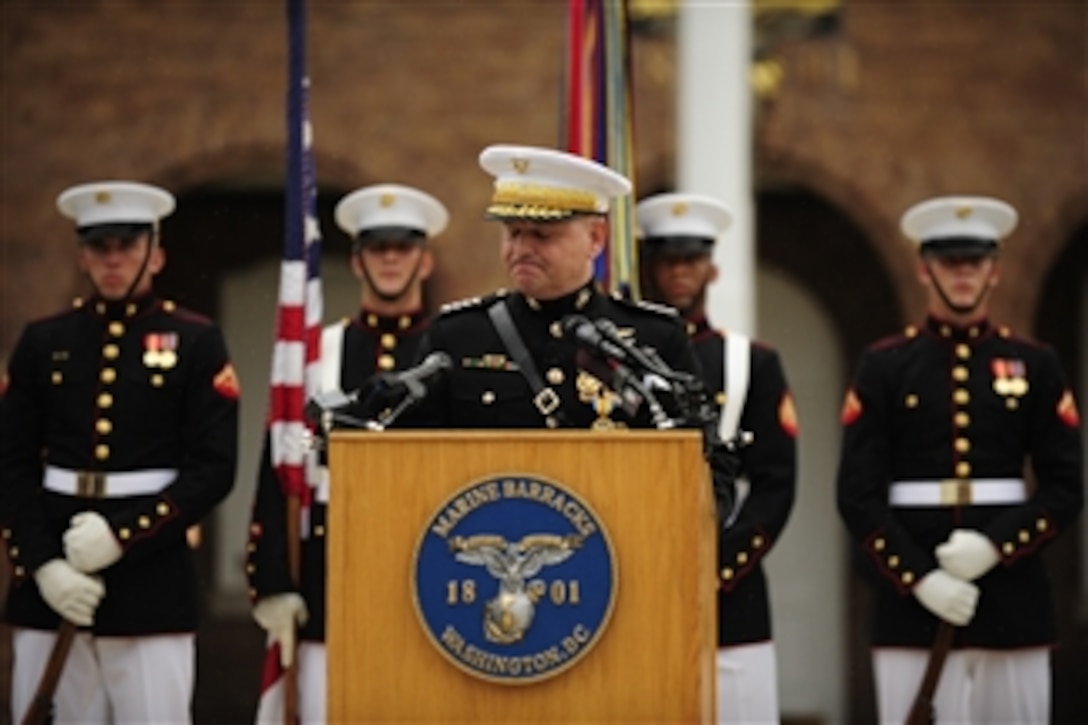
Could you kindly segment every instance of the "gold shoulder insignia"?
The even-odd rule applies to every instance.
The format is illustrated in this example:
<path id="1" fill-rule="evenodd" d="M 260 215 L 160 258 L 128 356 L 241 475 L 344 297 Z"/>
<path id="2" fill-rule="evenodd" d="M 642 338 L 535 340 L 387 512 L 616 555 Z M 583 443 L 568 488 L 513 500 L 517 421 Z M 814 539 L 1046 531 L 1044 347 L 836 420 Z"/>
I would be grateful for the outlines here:
<path id="1" fill-rule="evenodd" d="M 440 307 L 439 314 L 446 314 L 480 306 L 483 301 L 481 297 L 473 297 L 452 301 L 444 304 Z"/>
<path id="2" fill-rule="evenodd" d="M 443 315 L 456 312 L 483 307 L 499 299 L 506 297 L 509 293 L 504 289 L 500 289 L 493 293 L 482 297 L 479 296 L 466 298 L 449 302 L 441 306 L 438 314 Z"/>

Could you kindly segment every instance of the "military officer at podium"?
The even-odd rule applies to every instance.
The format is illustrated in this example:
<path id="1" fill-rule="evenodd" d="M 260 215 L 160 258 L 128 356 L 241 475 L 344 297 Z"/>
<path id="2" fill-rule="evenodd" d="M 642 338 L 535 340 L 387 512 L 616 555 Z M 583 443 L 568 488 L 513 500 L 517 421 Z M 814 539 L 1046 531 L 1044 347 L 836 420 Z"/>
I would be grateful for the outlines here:
<path id="1" fill-rule="evenodd" d="M 195 633 L 201 602 L 186 530 L 204 517 L 232 490 L 236 461 L 239 387 L 222 335 L 216 324 L 155 295 L 152 282 L 165 263 L 159 223 L 175 208 L 174 196 L 162 189 L 141 183 L 112 181 L 85 184 L 65 190 L 56 201 L 60 211 L 75 221 L 78 265 L 90 282 L 90 297 L 76 301 L 73 309 L 27 324 L 12 354 L 0 428 L 0 469 L 3 479 L 0 531 L 14 572 L 4 617 L 13 628 L 12 710 L 15 723 L 21 721 L 44 673 L 61 621 L 79 627 L 56 686 L 53 716 L 57 722 L 189 722 L 194 685 Z"/>
<path id="2" fill-rule="evenodd" d="M 642 233 L 639 258 L 644 267 L 644 293 L 648 298 L 677 308 L 698 354 L 708 388 L 715 394 L 720 412 L 721 437 L 728 439 L 742 431 L 752 435 L 751 442 L 738 449 L 741 463 L 737 502 L 730 526 L 720 533 L 718 571 L 718 723 L 770 723 L 779 721 L 776 660 L 767 585 L 762 562 L 782 534 L 793 506 L 796 478 L 796 446 L 797 424 L 792 398 L 777 350 L 733 331 L 724 334 L 710 325 L 705 310 L 707 286 L 718 277 L 712 256 L 714 246 L 733 220 L 727 205 L 713 197 L 689 193 L 669 193 L 650 196 L 637 205 L 637 221 Z"/>
<path id="3" fill-rule="evenodd" d="M 700 370 L 691 344 L 675 311 L 655 304 L 633 302 L 602 293 L 594 279 L 594 261 L 609 241 L 609 209 L 614 200 L 630 192 L 630 181 L 611 169 L 587 158 L 546 148 L 500 145 L 486 147 L 478 157 L 482 168 L 494 178 L 493 194 L 485 216 L 500 223 L 499 253 L 514 289 L 446 305 L 432 322 L 421 351 L 421 358 L 436 350 L 447 354 L 452 368 L 432 383 L 422 404 L 401 421 L 407 427 L 498 428 L 566 428 L 665 427 L 648 395 L 636 406 L 622 393 L 624 365 L 600 362 L 577 344 L 606 331 L 630 349 L 650 349 L 666 367 L 698 377 Z M 721 446 L 710 446 L 719 498 L 732 500 L 731 458 Z M 626 366 L 637 369 L 637 361 L 631 356 Z"/>
<path id="4" fill-rule="evenodd" d="M 606 381 L 577 365 L 577 347 L 564 330 L 564 320 L 573 315 L 609 319 L 634 342 L 653 346 L 666 364 L 681 370 L 697 370 L 694 354 L 676 314 L 662 307 L 625 301 L 602 293 L 594 280 L 594 259 L 604 250 L 609 234 L 608 213 L 612 200 L 630 192 L 628 179 L 592 160 L 550 149 L 520 146 L 490 146 L 480 154 L 480 165 L 496 179 L 486 217 L 500 222 L 500 255 L 514 290 L 446 305 L 434 320 L 426 338 L 423 354 L 438 350 L 448 353 L 454 368 L 432 386 L 422 409 L 427 426 L 504 428 L 652 426 L 651 418 L 644 405 L 634 415 L 625 411 Z"/>
<path id="5" fill-rule="evenodd" d="M 381 184 L 361 188 L 342 198 L 334 212 L 339 227 L 353 239 L 350 266 L 360 285 L 360 313 L 326 328 L 322 335 L 321 370 L 323 391 L 358 391 L 373 374 L 406 368 L 416 355 L 426 325 L 422 286 L 433 270 L 433 257 L 427 243 L 445 229 L 449 219 L 445 206 L 433 196 L 418 189 L 396 184 Z M 301 532 L 300 581 L 293 584 L 288 569 L 287 512 L 286 499 L 275 472 L 267 440 L 252 515 L 247 552 L 247 570 L 256 621 L 279 646 L 283 665 L 291 663 L 297 630 L 299 712 L 302 722 L 324 722 L 326 718 L 326 664 L 325 641 L 326 588 L 326 506 L 328 499 L 328 469 L 320 466 L 320 485 L 314 490 L 308 529 Z M 258 721 L 282 721 L 282 690 L 274 689 L 262 698 Z"/>
<path id="6" fill-rule="evenodd" d="M 881 722 L 904 723 L 924 673 L 939 622 L 959 628 L 934 695 L 938 723 L 1050 721 L 1050 648 L 1056 644 L 1056 622 L 1042 552 L 1058 536 L 1072 528 L 1083 504 L 1082 457 L 1078 410 L 1054 350 L 989 320 L 989 298 L 998 280 L 998 254 L 1004 239 L 1014 231 L 1018 215 L 1008 203 L 987 197 L 953 196 L 930 199 L 910 208 L 901 218 L 901 229 L 919 252 L 919 276 L 928 296 L 928 315 L 921 323 L 871 346 L 862 356 L 842 410 L 844 430 L 838 479 L 838 507 L 846 526 L 877 572 L 871 645 Z M 1025 481 L 1025 463 L 1030 459 L 1033 476 Z"/>

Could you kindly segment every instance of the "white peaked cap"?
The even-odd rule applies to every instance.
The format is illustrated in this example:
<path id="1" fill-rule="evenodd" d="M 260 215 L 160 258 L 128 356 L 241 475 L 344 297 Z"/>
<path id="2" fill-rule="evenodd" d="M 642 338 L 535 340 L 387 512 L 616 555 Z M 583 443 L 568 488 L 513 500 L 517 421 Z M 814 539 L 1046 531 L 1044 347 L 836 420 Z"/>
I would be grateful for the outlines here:
<path id="1" fill-rule="evenodd" d="M 595 161 L 573 154 L 546 148 L 509 145 L 493 145 L 484 149 L 479 156 L 480 166 L 495 178 L 493 196 L 486 213 L 491 217 L 501 219 L 555 220 L 578 214 L 603 214 L 609 211 L 612 200 L 630 193 L 633 185 L 626 177 Z"/>
<path id="2" fill-rule="evenodd" d="M 946 239 L 977 239 L 998 243 L 1014 230 L 1018 221 L 1018 214 L 1012 206 L 998 199 L 980 196 L 941 196 L 924 201 L 909 208 L 901 218 L 900 227 L 903 234 L 918 245 L 924 245 L 930 241 Z"/>
<path id="3" fill-rule="evenodd" d="M 123 181 L 103 181 L 78 185 L 65 190 L 58 197 L 56 203 L 61 213 L 75 220 L 77 228 L 106 224 L 131 223 L 154 224 L 172 212 L 176 206 L 174 196 L 161 188 L 137 182 Z"/>
<path id="4" fill-rule="evenodd" d="M 358 189 L 341 199 L 335 209 L 335 218 L 339 227 L 354 238 L 367 230 L 385 227 L 399 227 L 417 230 L 428 237 L 433 237 L 441 233 L 447 226 L 450 217 L 446 207 L 434 197 L 418 189 L 398 184 L 379 184 Z"/>
<path id="5" fill-rule="evenodd" d="M 643 238 L 666 237 L 693 237 L 717 240 L 731 225 L 733 216 L 726 204 L 718 199 L 705 195 L 689 193 L 664 193 L 645 198 L 636 207 L 637 222 Z"/>

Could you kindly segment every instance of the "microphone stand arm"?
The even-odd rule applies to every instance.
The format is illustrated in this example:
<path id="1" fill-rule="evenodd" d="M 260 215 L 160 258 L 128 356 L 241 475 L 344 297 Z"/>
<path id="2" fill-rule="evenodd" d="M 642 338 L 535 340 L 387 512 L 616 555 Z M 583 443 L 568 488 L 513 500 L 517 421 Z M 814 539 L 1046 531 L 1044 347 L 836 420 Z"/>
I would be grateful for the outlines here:
<path id="1" fill-rule="evenodd" d="M 406 380 L 407 394 L 392 408 L 385 411 L 374 419 L 365 422 L 365 429 L 373 431 L 383 431 L 391 425 L 406 411 L 425 397 L 427 393 L 426 387 L 417 380 Z"/>
<path id="2" fill-rule="evenodd" d="M 674 429 L 678 422 L 669 417 L 663 406 L 647 385 L 643 384 L 635 374 L 628 378 L 627 383 L 633 387 L 643 398 L 646 402 L 653 421 L 656 428 L 660 430 Z"/>

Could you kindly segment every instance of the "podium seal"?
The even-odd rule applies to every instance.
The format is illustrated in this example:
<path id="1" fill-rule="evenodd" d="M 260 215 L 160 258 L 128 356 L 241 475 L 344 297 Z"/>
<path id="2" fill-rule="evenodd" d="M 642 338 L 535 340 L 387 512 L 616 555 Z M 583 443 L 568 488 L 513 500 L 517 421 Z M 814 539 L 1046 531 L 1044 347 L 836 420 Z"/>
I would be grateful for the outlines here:
<path id="1" fill-rule="evenodd" d="M 586 503 L 559 483 L 532 475 L 502 474 L 469 483 L 440 505 L 422 535 L 414 556 L 413 601 L 429 640 L 449 662 L 474 677 L 505 685 L 529 684 L 559 675 L 575 665 L 596 645 L 609 622 L 618 586 L 613 546 L 601 521 Z"/>

